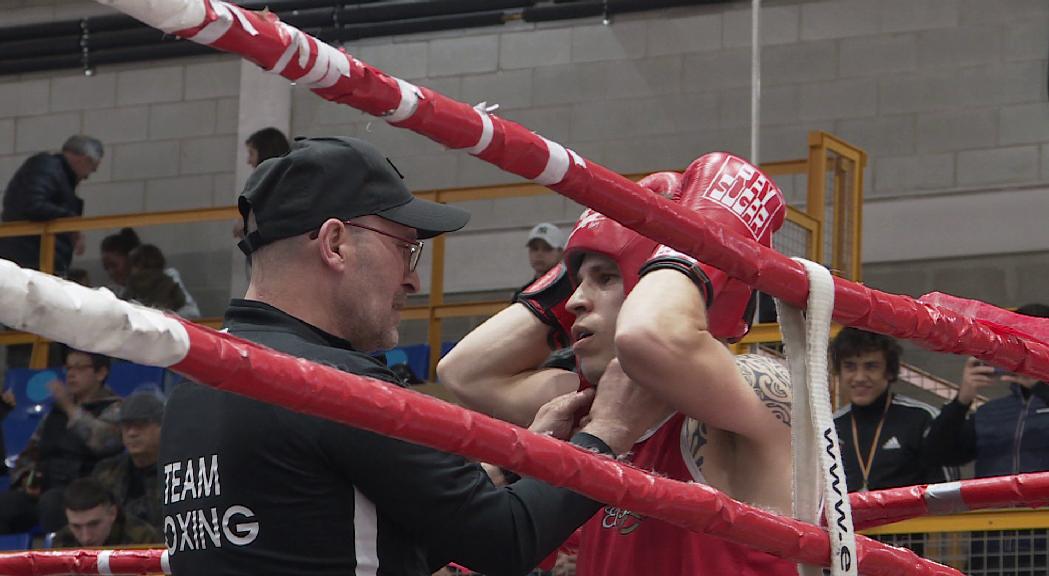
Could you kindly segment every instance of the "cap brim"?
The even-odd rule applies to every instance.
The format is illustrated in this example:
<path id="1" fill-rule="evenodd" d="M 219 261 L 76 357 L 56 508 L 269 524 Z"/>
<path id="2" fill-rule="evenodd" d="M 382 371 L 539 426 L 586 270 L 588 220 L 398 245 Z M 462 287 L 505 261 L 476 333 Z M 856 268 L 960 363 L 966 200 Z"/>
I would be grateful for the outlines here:
<path id="1" fill-rule="evenodd" d="M 413 197 L 409 202 L 396 207 L 377 212 L 376 215 L 399 224 L 416 229 L 418 239 L 424 239 L 432 238 L 443 233 L 459 230 L 467 224 L 470 218 L 470 213 L 460 208 L 433 202 Z"/>

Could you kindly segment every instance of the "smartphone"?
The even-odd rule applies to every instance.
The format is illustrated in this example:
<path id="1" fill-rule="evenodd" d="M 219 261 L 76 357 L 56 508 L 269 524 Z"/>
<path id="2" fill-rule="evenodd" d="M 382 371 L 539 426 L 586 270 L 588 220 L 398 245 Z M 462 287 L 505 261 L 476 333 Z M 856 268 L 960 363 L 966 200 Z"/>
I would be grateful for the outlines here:
<path id="1" fill-rule="evenodd" d="M 1007 374 L 1011 373 L 1007 370 L 1003 369 L 996 366 L 993 366 L 985 362 L 977 360 L 976 366 L 991 366 L 994 368 L 992 376 L 996 377 Z"/>

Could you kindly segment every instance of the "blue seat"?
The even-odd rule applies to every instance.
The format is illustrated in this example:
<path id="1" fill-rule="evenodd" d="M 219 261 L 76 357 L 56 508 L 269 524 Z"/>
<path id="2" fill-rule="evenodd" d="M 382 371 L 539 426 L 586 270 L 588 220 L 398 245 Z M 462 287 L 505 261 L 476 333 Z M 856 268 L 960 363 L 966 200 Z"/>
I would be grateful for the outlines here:
<path id="1" fill-rule="evenodd" d="M 0 551 L 21 551 L 30 549 L 32 535 L 28 533 L 17 533 L 4 535 L 0 535 Z"/>

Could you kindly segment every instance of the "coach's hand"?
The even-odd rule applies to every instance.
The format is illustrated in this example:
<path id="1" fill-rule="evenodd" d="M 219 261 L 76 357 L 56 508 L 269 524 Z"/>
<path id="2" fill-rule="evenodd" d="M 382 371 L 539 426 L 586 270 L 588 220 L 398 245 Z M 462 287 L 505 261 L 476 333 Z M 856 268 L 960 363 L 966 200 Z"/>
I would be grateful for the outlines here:
<path id="1" fill-rule="evenodd" d="M 658 425 L 672 413 L 673 409 L 649 391 L 631 381 L 622 370 L 618 360 L 613 360 L 605 371 L 599 383 L 590 413 L 591 419 L 582 431 L 601 438 L 617 455 L 627 452 L 644 433 Z"/>
<path id="2" fill-rule="evenodd" d="M 571 435 L 575 426 L 577 414 L 581 411 L 585 412 L 594 399 L 594 390 L 590 388 L 558 396 L 545 404 L 538 410 L 535 418 L 529 428 L 533 432 L 550 435 L 566 441 Z"/>

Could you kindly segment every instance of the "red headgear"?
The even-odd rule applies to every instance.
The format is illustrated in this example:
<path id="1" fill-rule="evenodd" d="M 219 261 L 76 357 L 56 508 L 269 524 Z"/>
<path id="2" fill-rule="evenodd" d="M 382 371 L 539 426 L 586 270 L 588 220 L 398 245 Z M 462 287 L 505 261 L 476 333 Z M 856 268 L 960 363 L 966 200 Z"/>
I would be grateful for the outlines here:
<path id="1" fill-rule="evenodd" d="M 624 294 L 628 294 L 639 280 L 639 271 L 643 263 L 649 258 L 657 243 L 591 209 L 586 209 L 568 238 L 564 252 L 564 258 L 573 282 L 577 282 L 576 274 L 586 253 L 597 253 L 609 257 L 618 265 L 623 281 Z M 682 178 L 681 174 L 673 172 L 659 172 L 647 176 L 637 183 L 642 186 L 656 193 L 674 199 L 679 195 Z"/>

